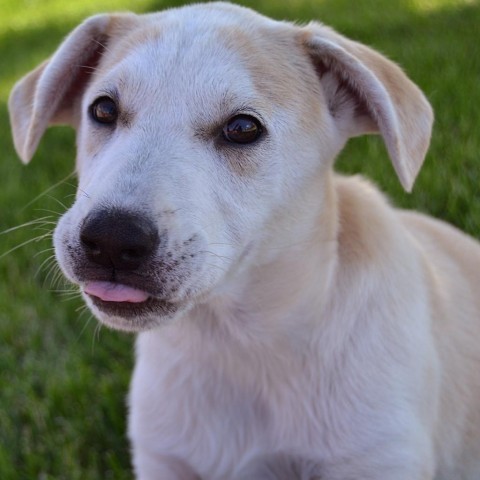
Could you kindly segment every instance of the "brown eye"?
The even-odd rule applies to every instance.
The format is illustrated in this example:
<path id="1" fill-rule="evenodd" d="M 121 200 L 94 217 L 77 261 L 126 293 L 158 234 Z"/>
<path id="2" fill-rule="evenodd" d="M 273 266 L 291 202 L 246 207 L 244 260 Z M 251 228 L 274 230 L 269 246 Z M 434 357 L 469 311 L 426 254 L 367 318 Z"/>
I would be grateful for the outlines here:
<path id="1" fill-rule="evenodd" d="M 99 123 L 106 124 L 111 124 L 115 123 L 118 117 L 118 110 L 115 101 L 108 97 L 100 97 L 91 105 L 90 109 L 90 113 L 93 120 Z"/>
<path id="2" fill-rule="evenodd" d="M 241 144 L 247 144 L 255 142 L 259 138 L 263 131 L 261 123 L 254 117 L 247 115 L 237 115 L 228 120 L 226 124 L 223 128 L 223 135 L 226 140 L 232 143 Z"/>

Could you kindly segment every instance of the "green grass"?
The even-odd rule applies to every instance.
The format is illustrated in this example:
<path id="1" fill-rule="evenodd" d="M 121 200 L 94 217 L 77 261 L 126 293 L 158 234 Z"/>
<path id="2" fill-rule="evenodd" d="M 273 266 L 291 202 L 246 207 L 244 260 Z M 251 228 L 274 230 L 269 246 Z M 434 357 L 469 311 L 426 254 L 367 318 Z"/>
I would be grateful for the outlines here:
<path id="1" fill-rule="evenodd" d="M 79 310 L 81 301 L 54 291 L 63 287 L 53 285 L 48 259 L 52 254 L 49 237 L 34 241 L 11 253 L 5 253 L 17 245 L 47 233 L 53 223 L 0 234 L 0 324 L 0 476 L 1 480 L 20 479 L 131 479 L 128 445 L 125 438 L 125 396 L 132 364 L 132 337 L 98 328 L 97 323 Z M 371 136 L 350 142 L 337 164 L 345 172 L 361 172 L 373 179 L 400 206 L 420 209 L 450 221 L 473 235 L 480 236 L 480 164 L 480 117 L 477 112 L 480 101 L 480 56 L 478 48 L 478 26 L 480 22 L 480 6 L 477 2 L 454 0 L 292 0 L 288 2 L 249 0 L 244 3 L 277 18 L 306 20 L 317 18 L 352 37 L 374 46 L 401 64 L 426 93 L 436 111 L 436 123 L 429 155 L 412 194 L 408 195 L 401 190 L 380 139 Z M 7 96 L 13 82 L 51 53 L 64 35 L 85 16 L 99 11 L 133 9 L 139 12 L 159 9 L 173 4 L 161 1 L 93 0 L 72 3 L 61 0 L 0 0 L 0 141 L 2 156 L 0 164 L 0 232 L 37 218 L 47 216 L 52 223 L 72 200 L 74 180 L 62 183 L 37 200 L 31 201 L 67 176 L 73 168 L 74 148 L 73 131 L 63 128 L 49 130 L 29 168 L 19 164 L 11 143 L 6 106 Z"/>

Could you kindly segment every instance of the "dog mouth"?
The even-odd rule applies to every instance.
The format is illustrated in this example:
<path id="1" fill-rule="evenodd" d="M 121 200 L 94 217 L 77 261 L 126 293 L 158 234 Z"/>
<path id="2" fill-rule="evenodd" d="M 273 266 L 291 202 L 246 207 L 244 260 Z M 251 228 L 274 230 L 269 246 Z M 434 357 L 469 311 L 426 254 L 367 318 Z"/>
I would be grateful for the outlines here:
<path id="1" fill-rule="evenodd" d="M 158 298 L 146 291 L 120 283 L 104 281 L 88 281 L 81 286 L 84 293 L 100 311 L 107 315 L 128 318 L 133 318 L 143 316 L 147 314 L 153 314 L 170 315 L 178 309 L 178 305 L 173 302 Z"/>
<path id="2" fill-rule="evenodd" d="M 83 288 L 84 292 L 94 298 L 107 303 L 127 303 L 138 304 L 146 302 L 151 297 L 148 293 L 139 289 L 122 284 L 104 281 L 90 281 L 85 284 Z"/>

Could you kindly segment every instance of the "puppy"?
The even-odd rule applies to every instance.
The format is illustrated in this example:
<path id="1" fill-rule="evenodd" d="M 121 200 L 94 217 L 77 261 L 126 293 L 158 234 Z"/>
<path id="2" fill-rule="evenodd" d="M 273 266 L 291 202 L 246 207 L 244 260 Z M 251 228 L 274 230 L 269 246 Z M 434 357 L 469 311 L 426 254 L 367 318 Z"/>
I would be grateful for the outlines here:
<path id="1" fill-rule="evenodd" d="M 476 242 L 446 224 L 418 214 L 395 210 L 374 187 L 360 177 L 347 178 L 333 173 L 333 160 L 351 136 L 379 132 L 401 183 L 410 191 L 428 148 L 433 116 L 426 98 L 395 64 L 368 48 L 318 23 L 302 26 L 271 20 L 247 9 L 224 3 L 209 3 L 144 15 L 122 14 L 93 16 L 73 31 L 52 57 L 16 84 L 9 102 L 15 147 L 24 163 L 30 160 L 47 126 L 65 122 L 77 129 L 79 189 L 75 203 L 60 219 L 53 238 L 58 261 L 67 278 L 79 287 L 98 320 L 115 329 L 138 332 L 136 364 L 131 387 L 129 428 L 136 477 L 142 479 L 320 478 L 324 480 L 476 480 L 480 479 L 480 247 Z"/>

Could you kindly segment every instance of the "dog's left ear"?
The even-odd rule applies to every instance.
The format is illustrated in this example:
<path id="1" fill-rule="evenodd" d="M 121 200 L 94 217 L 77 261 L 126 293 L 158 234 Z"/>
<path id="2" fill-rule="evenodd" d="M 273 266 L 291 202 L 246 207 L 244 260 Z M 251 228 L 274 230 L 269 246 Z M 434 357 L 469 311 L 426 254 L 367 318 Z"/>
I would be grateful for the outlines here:
<path id="1" fill-rule="evenodd" d="M 102 58 L 108 51 L 109 44 L 113 38 L 122 36 L 124 32 L 135 25 L 135 14 L 101 14 L 88 19 L 69 34 L 53 56 L 28 74 L 15 85 L 11 93 L 8 104 L 15 148 L 23 163 L 28 163 L 33 155 L 44 132 L 50 124 L 66 124 L 77 127 L 81 98 L 92 76 L 101 62 Z"/>
<path id="2" fill-rule="evenodd" d="M 430 105 L 421 91 L 404 73 L 396 64 L 366 46 L 348 39 L 329 28 L 319 24 L 313 23 L 301 30 L 301 41 L 313 62 L 323 87 L 331 114 L 342 133 L 349 137 L 378 132 L 382 135 L 394 167 L 402 186 L 410 192 L 428 149 L 433 121 L 433 113 Z"/>

